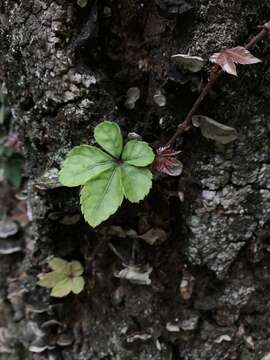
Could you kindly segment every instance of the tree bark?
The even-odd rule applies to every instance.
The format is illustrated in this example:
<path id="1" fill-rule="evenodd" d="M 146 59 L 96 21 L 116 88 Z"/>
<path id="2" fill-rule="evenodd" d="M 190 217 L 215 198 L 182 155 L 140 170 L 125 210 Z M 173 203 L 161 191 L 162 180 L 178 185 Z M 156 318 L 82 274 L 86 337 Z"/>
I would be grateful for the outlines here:
<path id="1" fill-rule="evenodd" d="M 225 75 L 200 108 L 200 113 L 237 129 L 239 138 L 232 144 L 221 147 L 201 136 L 198 129 L 194 129 L 175 145 L 182 150 L 180 158 L 184 165 L 183 175 L 178 178 L 156 178 L 150 195 L 138 205 L 125 204 L 111 219 L 95 230 L 86 225 L 80 213 L 78 191 L 48 184 L 48 173 L 59 168 L 69 149 L 75 145 L 92 142 L 92 130 L 102 120 L 117 121 L 125 135 L 135 131 L 154 146 L 167 142 L 191 107 L 207 77 L 207 69 L 201 74 L 175 74 L 172 70 L 171 55 L 178 53 L 207 57 L 214 52 L 248 42 L 258 31 L 257 27 L 270 18 L 270 0 L 192 1 L 178 1 L 179 14 L 160 6 L 167 1 L 142 0 L 90 1 L 83 10 L 72 0 L 4 0 L 1 5 L 0 54 L 0 81 L 4 83 L 12 113 L 12 126 L 19 134 L 23 145 L 26 164 L 28 213 L 32 216 L 31 226 L 24 232 L 25 242 L 24 256 L 2 255 L 0 262 L 1 277 L 0 328 L 0 359 L 111 360 L 137 359 L 174 360 L 266 360 L 270 357 L 269 306 L 270 292 L 269 241 L 270 197 L 269 88 L 270 42 L 267 38 L 253 49 L 253 54 L 264 61 L 260 64 L 238 68 L 238 79 Z M 37 286 L 37 274 L 48 271 L 47 260 L 53 256 L 81 261 L 85 268 L 86 288 L 80 295 L 56 300 L 50 297 L 47 290 Z M 113 274 L 125 265 L 152 266 L 151 285 L 137 285 L 117 279 Z M 157 234 L 166 234 L 152 245 L 125 234 L 131 228 L 141 235 L 152 229 Z M 141 95 L 133 110 L 124 107 L 128 88 L 138 86 Z M 153 98 L 161 90 L 167 99 L 166 107 L 156 105 Z M 94 257 L 92 251 L 102 242 Z"/>

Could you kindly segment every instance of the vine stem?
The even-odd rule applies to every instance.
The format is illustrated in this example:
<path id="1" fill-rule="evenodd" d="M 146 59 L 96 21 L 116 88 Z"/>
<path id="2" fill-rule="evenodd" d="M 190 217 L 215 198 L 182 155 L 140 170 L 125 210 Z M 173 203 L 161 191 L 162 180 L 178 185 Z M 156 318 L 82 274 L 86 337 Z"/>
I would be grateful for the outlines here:
<path id="1" fill-rule="evenodd" d="M 104 238 L 100 241 L 98 243 L 94 248 L 90 256 L 87 256 L 85 257 L 88 263 L 88 264 L 92 263 L 95 259 L 99 252 L 107 242 L 108 240 L 108 238 L 106 237 Z"/>
<path id="2" fill-rule="evenodd" d="M 212 68 L 209 79 L 207 83 L 203 89 L 187 115 L 184 121 L 178 125 L 176 131 L 169 141 L 167 142 L 166 146 L 171 146 L 179 136 L 180 136 L 185 132 L 190 129 L 193 116 L 204 99 L 222 75 L 224 71 L 215 64 Z M 270 34 L 270 21 L 269 21 L 263 25 L 261 31 L 257 35 L 253 37 L 245 47 L 248 51 L 250 49 L 269 34 Z"/>

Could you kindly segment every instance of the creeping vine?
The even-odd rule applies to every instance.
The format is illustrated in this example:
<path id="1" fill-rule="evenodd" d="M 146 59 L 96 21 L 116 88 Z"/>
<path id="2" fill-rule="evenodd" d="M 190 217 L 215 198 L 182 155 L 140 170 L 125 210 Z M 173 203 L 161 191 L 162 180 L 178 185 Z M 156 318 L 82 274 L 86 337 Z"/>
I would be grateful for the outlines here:
<path id="1" fill-rule="evenodd" d="M 182 164 L 176 157 L 179 151 L 174 151 L 171 147 L 177 138 L 190 129 L 192 125 L 200 127 L 203 135 L 209 138 L 214 139 L 224 144 L 234 141 L 238 135 L 235 129 L 217 122 L 205 116 L 195 116 L 196 111 L 206 96 L 224 72 L 237 76 L 236 64 L 246 65 L 258 63 L 262 61 L 255 57 L 249 52 L 251 48 L 270 33 L 270 21 L 264 24 L 260 32 L 244 47 L 240 46 L 224 50 L 211 56 L 209 61 L 213 63 L 208 82 L 205 86 L 183 122 L 179 124 L 174 134 L 165 146 L 158 148 L 155 155 L 147 143 L 139 140 L 131 140 L 124 145 L 120 128 L 116 123 L 106 122 L 101 123 L 95 128 L 94 137 L 99 147 L 84 145 L 77 146 L 70 151 L 64 163 L 60 173 L 60 182 L 66 186 L 82 186 L 80 198 L 81 209 L 87 222 L 94 228 L 114 214 L 125 198 L 134 203 L 141 201 L 150 191 L 152 184 L 152 173 L 149 168 L 152 164 L 151 169 L 172 176 L 179 176 L 182 172 Z M 196 72 L 201 69 L 205 62 L 201 57 L 180 54 L 172 56 L 191 71 Z"/>
<path id="2" fill-rule="evenodd" d="M 176 131 L 167 143 L 167 146 L 171 146 L 179 136 L 182 136 L 182 134 L 190 129 L 192 122 L 192 118 L 195 113 L 202 102 L 209 92 L 224 73 L 224 69 L 223 69 L 216 65 L 215 64 L 212 68 L 208 82 L 201 92 L 199 96 L 190 110 L 187 115 L 183 122 L 179 124 Z M 262 40 L 270 34 L 270 21 L 267 21 L 262 27 L 261 31 L 249 41 L 247 45 L 244 46 L 244 49 L 248 50 L 253 48 L 256 44 Z"/>

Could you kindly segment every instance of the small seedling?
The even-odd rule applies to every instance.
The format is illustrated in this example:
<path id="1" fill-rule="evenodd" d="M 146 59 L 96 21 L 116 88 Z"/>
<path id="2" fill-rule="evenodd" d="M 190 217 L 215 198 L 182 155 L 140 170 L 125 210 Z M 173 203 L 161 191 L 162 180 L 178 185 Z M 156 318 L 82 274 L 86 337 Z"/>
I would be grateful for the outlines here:
<path id="1" fill-rule="evenodd" d="M 50 295 L 54 297 L 63 297 L 67 295 L 71 292 L 75 294 L 79 294 L 83 290 L 85 283 L 84 279 L 81 275 L 83 274 L 83 267 L 79 261 L 74 261 L 68 262 L 60 258 L 55 257 L 49 262 L 49 266 L 53 271 L 46 274 L 41 274 L 40 279 L 38 283 L 39 286 L 48 288 L 52 289 L 51 293 Z"/>
<path id="2" fill-rule="evenodd" d="M 97 147 L 88 145 L 83 145 L 77 146 L 70 151 L 66 159 L 60 172 L 59 180 L 63 185 L 71 187 L 76 186 L 83 186 L 80 197 L 81 209 L 86 221 L 93 227 L 95 227 L 107 219 L 118 210 L 125 196 L 131 203 L 136 203 L 145 198 L 152 186 L 152 172 L 147 168 L 154 160 L 155 156 L 153 151 L 147 143 L 137 140 L 132 140 L 128 142 L 123 146 L 123 139 L 120 128 L 116 123 L 105 121 L 96 126 L 94 133 L 94 138 L 98 144 L 103 150 Z"/>

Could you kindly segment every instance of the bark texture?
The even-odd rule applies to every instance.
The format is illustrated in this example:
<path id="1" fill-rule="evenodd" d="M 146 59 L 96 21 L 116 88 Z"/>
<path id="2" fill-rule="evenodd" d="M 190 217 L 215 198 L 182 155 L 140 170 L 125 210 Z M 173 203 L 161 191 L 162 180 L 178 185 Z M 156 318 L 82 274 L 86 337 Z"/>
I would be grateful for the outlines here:
<path id="1" fill-rule="evenodd" d="M 28 211 L 32 217 L 32 224 L 25 232 L 24 256 L 2 255 L 0 261 L 0 359 L 133 360 L 270 360 L 270 267 L 269 263 L 270 177 L 270 89 L 270 40 L 262 41 L 253 51 L 254 55 L 264 60 L 262 64 L 239 68 L 239 79 L 225 76 L 202 106 L 199 112 L 238 129 L 239 138 L 233 145 L 220 147 L 204 139 L 195 128 L 179 144 L 184 165 L 184 174 L 178 179 L 157 179 L 149 197 L 137 206 L 125 204 L 115 216 L 95 231 L 85 224 L 80 214 L 77 191 L 64 188 L 51 189 L 47 182 L 49 170 L 58 169 L 68 150 L 74 145 L 90 142 L 93 127 L 104 119 L 118 122 L 124 133 L 135 132 L 154 145 L 169 139 L 177 125 L 183 118 L 198 95 L 201 82 L 206 80 L 207 73 L 176 79 L 170 68 L 172 54 L 183 53 L 205 57 L 220 49 L 246 43 L 257 31 L 257 27 L 270 18 L 270 0 L 206 0 L 188 1 L 192 8 L 181 6 L 178 16 L 159 7 L 164 2 L 151 0 L 111 0 L 89 1 L 83 10 L 72 0 L 4 0 L 1 5 L 0 54 L 0 80 L 5 84 L 12 113 L 14 129 L 18 131 L 24 146 L 28 184 Z M 84 293 L 56 301 L 49 297 L 48 292 L 36 285 L 37 274 L 47 270 L 47 259 L 53 255 L 68 259 L 78 259 L 84 264 L 87 283 Z M 153 267 L 150 286 L 138 286 L 115 278 L 114 272 L 122 268 L 124 264 Z M 129 228 L 142 235 L 152 228 L 166 239 L 151 246 L 140 239 L 122 237 Z M 132 111 L 125 108 L 126 90 L 138 86 L 142 95 Z M 168 101 L 165 107 L 156 106 L 152 96 L 162 89 Z M 99 242 L 103 242 L 94 261 L 90 261 L 93 250 Z M 184 203 L 174 195 L 179 192 L 184 195 Z"/>

